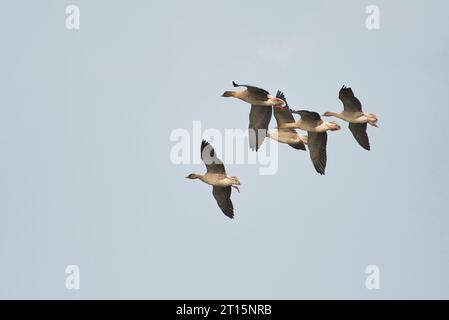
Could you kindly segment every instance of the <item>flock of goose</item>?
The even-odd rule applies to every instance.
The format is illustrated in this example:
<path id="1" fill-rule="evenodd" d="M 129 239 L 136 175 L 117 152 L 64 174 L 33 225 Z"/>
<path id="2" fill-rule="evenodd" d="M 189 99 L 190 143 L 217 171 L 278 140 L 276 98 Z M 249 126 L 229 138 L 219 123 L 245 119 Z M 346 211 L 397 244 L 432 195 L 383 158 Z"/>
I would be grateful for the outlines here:
<path id="1" fill-rule="evenodd" d="M 326 166 L 327 156 L 326 150 L 327 140 L 327 131 L 336 131 L 342 129 L 338 123 L 324 121 L 317 112 L 304 110 L 295 111 L 290 108 L 284 95 L 281 91 L 277 92 L 276 96 L 272 96 L 268 91 L 254 86 L 237 84 L 233 81 L 233 87 L 246 87 L 244 91 L 225 91 L 221 97 L 233 97 L 251 104 L 251 108 L 249 116 L 249 143 L 251 150 L 258 151 L 266 136 L 281 143 L 287 144 L 296 149 L 305 151 L 307 144 L 313 165 L 319 174 L 324 175 Z M 221 160 L 217 157 L 213 148 L 208 142 L 203 140 L 201 146 L 201 159 L 205 163 L 207 171 L 204 175 L 192 173 L 185 178 L 192 179 L 199 179 L 213 187 L 213 195 L 223 213 L 230 218 L 234 218 L 234 208 L 230 198 L 232 187 L 239 191 L 240 180 L 235 176 L 228 176 Z M 367 133 L 367 124 L 377 127 L 377 117 L 373 114 L 363 112 L 361 102 L 355 97 L 351 88 L 343 86 L 339 92 L 339 98 L 343 104 L 344 109 L 341 113 L 331 112 L 326 112 L 321 116 L 328 117 L 336 117 L 349 123 L 349 128 L 358 144 L 365 149 L 370 151 L 370 145 Z M 277 123 L 276 132 L 267 131 L 273 112 Z M 295 129 L 307 131 L 307 136 L 303 136 L 297 133 Z M 296 122 L 293 114 L 300 114 L 300 119 Z"/>

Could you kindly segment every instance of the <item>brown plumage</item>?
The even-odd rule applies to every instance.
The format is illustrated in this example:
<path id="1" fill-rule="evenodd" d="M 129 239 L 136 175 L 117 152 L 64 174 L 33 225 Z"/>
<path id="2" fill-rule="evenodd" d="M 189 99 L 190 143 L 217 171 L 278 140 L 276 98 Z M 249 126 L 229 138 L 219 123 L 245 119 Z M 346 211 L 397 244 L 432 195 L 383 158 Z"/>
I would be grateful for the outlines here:
<path id="1" fill-rule="evenodd" d="M 258 105 L 251 105 L 251 108 L 249 116 L 249 141 L 250 149 L 257 152 L 263 143 L 265 138 L 267 134 L 268 127 L 271 120 L 272 112 L 272 108 Z"/>
<path id="2" fill-rule="evenodd" d="M 339 92 L 339 98 L 342 102 L 344 107 L 344 112 L 349 113 L 357 114 L 362 113 L 362 105 L 358 98 L 354 94 L 351 88 L 343 86 Z M 349 123 L 349 128 L 357 142 L 366 150 L 370 150 L 370 145 L 368 136 L 366 131 L 367 129 L 367 123 Z"/>
<path id="3" fill-rule="evenodd" d="M 307 137 L 303 137 L 298 134 L 295 129 L 278 129 L 282 126 L 287 123 L 295 123 L 295 120 L 289 108 L 288 103 L 283 92 L 277 91 L 276 97 L 281 99 L 285 101 L 286 105 L 286 109 L 273 108 L 273 112 L 277 123 L 278 130 L 276 134 L 268 133 L 269 137 L 281 143 L 287 144 L 293 148 L 299 150 L 306 150 L 304 142 L 307 142 Z"/>
<path id="4" fill-rule="evenodd" d="M 326 149 L 327 145 L 327 132 L 318 133 L 314 132 L 308 132 L 308 144 L 310 156 L 315 169 L 319 174 L 324 175 L 326 166 L 327 158 L 327 153 Z"/>
<path id="5" fill-rule="evenodd" d="M 205 163 L 207 171 L 204 175 L 191 173 L 185 178 L 194 179 L 199 179 L 205 183 L 213 186 L 212 193 L 219 207 L 226 216 L 232 219 L 234 216 L 234 209 L 233 204 L 230 198 L 233 187 L 239 191 L 237 185 L 241 185 L 238 178 L 234 176 L 227 176 L 224 165 L 221 160 L 217 157 L 213 148 L 207 141 L 203 140 L 201 144 L 201 160 Z"/>
<path id="6" fill-rule="evenodd" d="M 359 144 L 361 146 L 366 150 L 370 150 L 370 144 L 367 132 L 367 123 L 358 124 L 354 123 L 349 123 L 348 127 L 352 133 L 355 139 Z"/>
<path id="7" fill-rule="evenodd" d="M 349 128 L 357 142 L 366 150 L 370 150 L 370 144 L 367 132 L 367 123 L 377 128 L 377 116 L 373 114 L 363 112 L 361 103 L 357 97 L 356 98 L 351 88 L 344 86 L 339 90 L 339 98 L 343 104 L 344 109 L 341 113 L 331 112 L 325 112 L 322 116 L 332 116 L 337 117 L 345 121 L 349 122 Z"/>
<path id="8" fill-rule="evenodd" d="M 344 106 L 344 111 L 355 112 L 360 112 L 362 111 L 362 107 L 361 103 L 357 97 L 355 97 L 354 93 L 350 87 L 343 86 L 340 90 L 339 93 L 339 98 L 342 102 Z"/>
<path id="9" fill-rule="evenodd" d="M 323 121 L 318 113 L 305 110 L 291 112 L 301 115 L 301 120 L 295 123 L 297 127 L 308 132 L 308 146 L 311 159 L 315 169 L 319 174 L 324 175 L 325 173 L 327 158 L 327 131 L 333 131 L 340 130 L 340 126 L 336 123 L 330 122 L 330 123 Z"/>
<path id="10" fill-rule="evenodd" d="M 250 149 L 254 151 L 258 151 L 262 144 L 266 136 L 272 113 L 272 107 L 283 109 L 285 109 L 285 101 L 281 98 L 270 95 L 268 91 L 264 89 L 250 85 L 242 85 L 238 84 L 233 81 L 233 87 L 245 87 L 246 90 L 237 92 L 235 91 L 227 91 L 223 93 L 222 97 L 233 97 L 251 104 L 251 108 L 249 116 L 249 139 Z"/>
<path id="11" fill-rule="evenodd" d="M 319 174 L 324 175 L 327 161 L 327 132 L 314 132 L 308 131 L 308 144 L 310 156 L 315 169 Z M 322 123 L 321 117 L 317 112 L 303 111 L 298 111 L 301 116 L 301 120 L 308 122 L 316 126 Z"/>

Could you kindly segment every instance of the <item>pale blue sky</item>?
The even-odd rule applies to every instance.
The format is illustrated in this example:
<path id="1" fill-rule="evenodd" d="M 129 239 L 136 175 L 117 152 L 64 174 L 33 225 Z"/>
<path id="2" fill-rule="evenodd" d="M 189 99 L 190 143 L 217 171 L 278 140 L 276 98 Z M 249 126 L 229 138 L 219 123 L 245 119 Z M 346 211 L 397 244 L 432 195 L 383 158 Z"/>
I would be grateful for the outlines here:
<path id="1" fill-rule="evenodd" d="M 162 1 L 2 1 L 0 7 L 0 196 L 0 298 L 289 298 L 449 298 L 449 245 L 447 201 L 448 162 L 449 70 L 449 4 L 445 1 L 255 1 Z M 257 165 L 230 165 L 227 170 L 240 177 L 243 192 L 233 195 L 237 218 L 231 221 L 222 215 L 212 197 L 210 187 L 183 178 L 187 173 L 204 171 L 201 165 L 174 166 L 170 161 L 170 132 L 176 128 L 191 129 L 193 120 L 201 120 L 205 128 L 247 128 L 248 105 L 218 97 L 234 81 L 256 84 L 273 92 L 281 88 L 293 105 L 315 106 L 318 112 L 341 109 L 337 91 L 344 84 L 352 87 L 367 111 L 378 114 L 380 129 L 369 128 L 372 150 L 368 153 L 358 146 L 347 129 L 329 135 L 327 175 L 316 175 L 307 154 L 280 145 L 279 172 L 272 176 L 259 176 Z M 64 25 L 66 4 L 78 4 L 81 11 L 81 30 L 69 32 Z M 65 267 L 71 263 L 81 266 L 81 291 L 68 291 L 65 287 Z M 381 28 L 377 32 L 365 29 L 365 7 L 371 3 L 381 7 Z M 371 292 L 364 287 L 366 265 L 377 264 L 381 271 L 381 290 Z"/>

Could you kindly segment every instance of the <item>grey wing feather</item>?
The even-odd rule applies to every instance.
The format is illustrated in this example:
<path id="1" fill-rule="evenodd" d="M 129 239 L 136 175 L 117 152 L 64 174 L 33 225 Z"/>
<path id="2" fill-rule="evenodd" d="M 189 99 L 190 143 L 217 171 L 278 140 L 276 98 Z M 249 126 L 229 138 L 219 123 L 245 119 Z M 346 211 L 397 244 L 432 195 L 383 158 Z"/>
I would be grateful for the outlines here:
<path id="1" fill-rule="evenodd" d="M 321 119 L 320 115 L 316 112 L 313 112 L 305 110 L 301 110 L 297 111 L 294 111 L 294 113 L 296 113 L 300 115 L 302 120 L 307 121 L 317 121 L 321 120 Z"/>
<path id="2" fill-rule="evenodd" d="M 324 133 L 308 132 L 308 145 L 311 159 L 316 170 L 319 174 L 324 175 L 326 166 L 327 158 L 326 148 L 327 142 L 327 134 L 325 131 Z"/>
<path id="3" fill-rule="evenodd" d="M 207 141 L 203 140 L 201 146 L 201 158 L 202 160 L 205 164 L 207 169 L 207 173 L 219 173 L 226 174 L 225 168 L 224 165 L 220 159 L 216 156 L 215 151 L 212 146 Z"/>
<path id="4" fill-rule="evenodd" d="M 218 205 L 224 214 L 228 217 L 232 219 L 234 216 L 234 208 L 232 202 L 230 198 L 232 190 L 231 186 L 227 187 L 220 187 L 214 186 L 213 189 L 213 195 Z"/>
<path id="5" fill-rule="evenodd" d="M 370 145 L 368 136 L 366 131 L 367 129 L 367 124 L 365 123 L 361 124 L 349 123 L 349 128 L 357 142 L 366 150 L 370 150 Z"/>
<path id="6" fill-rule="evenodd" d="M 284 92 L 278 91 L 276 95 L 276 97 L 281 99 L 285 101 L 287 109 L 272 108 L 274 109 L 274 116 L 276 120 L 278 128 L 279 126 L 280 128 L 283 124 L 295 122 L 295 120 L 291 112 L 288 107 L 289 107 L 286 99 L 283 93 Z"/>
<path id="7" fill-rule="evenodd" d="M 261 88 L 249 85 L 242 85 L 238 84 L 233 81 L 233 86 L 236 87 L 246 87 L 247 89 L 254 98 L 258 100 L 265 100 L 268 98 L 269 92 Z"/>
<path id="8" fill-rule="evenodd" d="M 362 106 L 359 100 L 355 97 L 353 92 L 352 89 L 345 86 L 344 86 L 340 89 L 339 94 L 339 98 L 342 102 L 344 106 L 344 110 L 347 111 L 351 112 L 362 111 Z"/>
<path id="9" fill-rule="evenodd" d="M 288 145 L 295 149 L 300 150 L 304 150 L 305 152 L 306 148 L 304 144 L 305 143 L 300 142 L 296 142 L 298 143 L 290 144 Z"/>
<path id="10" fill-rule="evenodd" d="M 263 142 L 265 138 L 271 118 L 272 112 L 272 107 L 252 105 L 251 110 L 249 116 L 249 141 L 251 150 L 258 151 Z"/>
<path id="11" fill-rule="evenodd" d="M 277 124 L 278 128 L 285 124 L 287 123 L 291 123 L 295 122 L 293 115 L 290 110 L 289 107 L 287 100 L 285 97 L 284 93 L 278 90 L 276 96 L 278 98 L 282 99 L 285 103 L 286 109 L 273 108 L 274 117 L 275 117 Z M 299 150 L 306 150 L 305 146 L 302 142 L 298 142 L 293 144 L 288 144 L 293 148 Z M 296 130 L 292 129 L 278 129 L 278 131 L 279 131 L 283 130 L 292 132 L 297 133 Z"/>

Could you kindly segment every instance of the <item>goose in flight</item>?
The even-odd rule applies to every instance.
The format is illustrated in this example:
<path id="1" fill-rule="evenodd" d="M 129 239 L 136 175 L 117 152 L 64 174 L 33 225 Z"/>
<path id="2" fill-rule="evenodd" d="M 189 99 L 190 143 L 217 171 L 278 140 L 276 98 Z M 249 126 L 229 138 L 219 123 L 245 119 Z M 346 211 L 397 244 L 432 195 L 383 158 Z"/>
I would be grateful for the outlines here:
<path id="1" fill-rule="evenodd" d="M 297 133 L 295 129 L 278 129 L 275 131 L 270 131 L 266 133 L 268 137 L 281 143 L 287 144 L 296 149 L 302 150 L 306 150 L 305 144 L 307 144 L 307 136 L 302 136 Z M 295 119 L 289 109 L 287 100 L 282 92 L 278 90 L 276 97 L 281 99 L 285 101 L 287 110 L 282 110 L 274 107 L 274 116 L 276 120 L 278 128 L 287 123 L 294 123 Z"/>
<path id="2" fill-rule="evenodd" d="M 285 108 L 285 101 L 277 97 L 270 95 L 268 91 L 254 86 L 248 85 L 239 85 L 233 81 L 233 87 L 246 87 L 246 90 L 240 91 L 225 91 L 222 95 L 222 97 L 233 97 L 239 99 L 248 103 L 252 105 L 263 106 L 268 107 Z"/>
<path id="3" fill-rule="evenodd" d="M 205 183 L 213 186 L 213 190 L 212 193 L 219 207 L 226 216 L 232 219 L 234 216 L 234 208 L 230 198 L 232 189 L 231 187 L 240 192 L 237 186 L 241 184 L 237 176 L 227 176 L 224 165 L 220 159 L 215 155 L 215 151 L 211 145 L 207 141 L 203 140 L 201 144 L 201 160 L 205 163 L 207 171 L 206 174 L 202 175 L 193 173 L 188 175 L 186 178 L 191 179 L 199 179 Z"/>
<path id="4" fill-rule="evenodd" d="M 238 85 L 233 80 L 233 87 L 240 87 L 242 86 L 247 88 L 246 90 L 238 92 L 232 91 L 227 91 L 223 93 L 222 97 L 234 97 L 251 104 L 251 108 L 249 116 L 249 143 L 250 149 L 257 152 L 263 143 L 266 136 L 269 124 L 271 120 L 273 106 L 280 109 L 286 109 L 285 105 L 285 101 L 278 97 L 271 96 L 268 91 L 260 88 L 248 85 Z"/>
<path id="5" fill-rule="evenodd" d="M 304 110 L 299 111 L 290 111 L 293 113 L 298 113 L 302 119 L 296 122 L 283 124 L 280 128 L 297 128 L 308 132 L 308 146 L 311 159 L 316 171 L 320 174 L 324 176 L 327 159 L 326 149 L 327 141 L 327 131 L 334 131 L 342 129 L 336 122 L 327 122 L 323 121 L 318 113 Z"/>
<path id="6" fill-rule="evenodd" d="M 351 88 L 344 86 L 339 90 L 339 98 L 342 102 L 344 107 L 343 111 L 339 113 L 331 112 L 325 112 L 322 116 L 333 116 L 341 119 L 349 123 L 349 128 L 357 142 L 366 150 L 370 150 L 370 146 L 369 139 L 367 133 L 367 124 L 370 124 L 371 126 L 378 127 L 377 123 L 378 119 L 376 115 L 369 113 L 364 113 L 362 110 L 362 106 L 360 102 L 357 97 L 355 97 L 353 92 Z"/>

